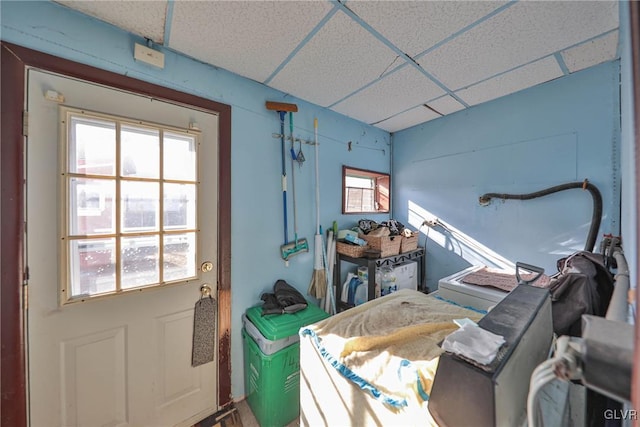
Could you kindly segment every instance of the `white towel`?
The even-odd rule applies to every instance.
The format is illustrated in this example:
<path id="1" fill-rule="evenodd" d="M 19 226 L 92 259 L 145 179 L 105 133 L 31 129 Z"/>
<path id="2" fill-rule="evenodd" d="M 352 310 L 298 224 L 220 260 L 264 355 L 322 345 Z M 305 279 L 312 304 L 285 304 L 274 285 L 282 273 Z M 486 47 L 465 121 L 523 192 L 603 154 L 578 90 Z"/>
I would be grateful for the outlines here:
<path id="1" fill-rule="evenodd" d="M 504 337 L 492 333 L 472 323 L 466 323 L 457 330 L 447 336 L 441 346 L 443 350 L 463 356 L 482 365 L 488 365 L 493 361 L 500 348 L 505 342 Z"/>

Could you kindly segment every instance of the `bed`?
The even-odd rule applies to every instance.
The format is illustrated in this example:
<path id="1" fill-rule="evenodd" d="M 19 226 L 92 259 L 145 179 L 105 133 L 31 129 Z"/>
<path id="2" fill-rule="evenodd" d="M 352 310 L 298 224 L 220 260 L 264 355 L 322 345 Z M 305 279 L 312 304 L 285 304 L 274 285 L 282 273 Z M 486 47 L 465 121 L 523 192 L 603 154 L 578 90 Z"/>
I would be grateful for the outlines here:
<path id="1" fill-rule="evenodd" d="M 463 307 L 445 299 L 411 290 L 402 290 L 345 311 L 301 330 L 300 355 L 300 423 L 305 426 L 382 425 L 387 426 L 436 425 L 428 410 L 428 401 L 441 350 L 437 344 L 457 328 L 454 319 L 480 320 L 486 312 L 467 307 Z"/>

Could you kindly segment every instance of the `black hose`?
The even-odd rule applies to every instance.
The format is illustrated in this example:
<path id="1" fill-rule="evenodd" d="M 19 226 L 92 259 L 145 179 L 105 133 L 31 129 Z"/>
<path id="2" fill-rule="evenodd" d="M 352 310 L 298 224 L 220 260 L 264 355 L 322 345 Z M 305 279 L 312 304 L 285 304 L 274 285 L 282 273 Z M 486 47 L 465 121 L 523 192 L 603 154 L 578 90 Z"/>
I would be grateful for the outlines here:
<path id="1" fill-rule="evenodd" d="M 535 192 L 526 194 L 513 194 L 487 193 L 479 197 L 479 201 L 481 205 L 487 205 L 492 198 L 523 200 L 528 200 L 544 196 L 565 190 L 577 188 L 590 191 L 593 201 L 593 207 L 591 223 L 584 250 L 592 252 L 595 246 L 598 230 L 599 230 L 602 216 L 602 197 L 600 192 L 597 187 L 585 180 L 584 182 L 573 182 L 559 185 Z"/>

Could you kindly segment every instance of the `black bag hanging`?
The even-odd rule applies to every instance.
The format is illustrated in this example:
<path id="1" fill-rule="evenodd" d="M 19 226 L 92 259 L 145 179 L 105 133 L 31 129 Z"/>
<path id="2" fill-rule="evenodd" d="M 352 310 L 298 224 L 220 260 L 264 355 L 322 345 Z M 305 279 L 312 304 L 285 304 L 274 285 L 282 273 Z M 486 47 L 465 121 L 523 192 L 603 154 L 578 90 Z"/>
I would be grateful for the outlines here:
<path id="1" fill-rule="evenodd" d="M 582 330 L 581 317 L 584 313 L 604 317 L 613 291 L 614 283 L 613 277 L 606 267 L 603 255 L 580 251 L 561 259 L 557 262 L 559 274 L 552 278 L 549 289 L 551 295 L 554 332 L 559 335 L 581 336 Z"/>

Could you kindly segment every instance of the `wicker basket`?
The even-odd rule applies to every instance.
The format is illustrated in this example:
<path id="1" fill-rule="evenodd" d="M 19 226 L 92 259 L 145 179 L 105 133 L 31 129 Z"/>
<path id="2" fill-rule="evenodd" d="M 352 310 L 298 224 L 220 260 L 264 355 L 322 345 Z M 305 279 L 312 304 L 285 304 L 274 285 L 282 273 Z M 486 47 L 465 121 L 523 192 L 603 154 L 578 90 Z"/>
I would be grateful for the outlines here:
<path id="1" fill-rule="evenodd" d="M 353 258 L 359 258 L 364 256 L 365 251 L 369 248 L 368 245 L 363 246 L 355 245 L 350 244 L 337 241 L 336 244 L 336 251 L 341 254 L 346 255 Z"/>
<path id="2" fill-rule="evenodd" d="M 406 253 L 417 249 L 418 243 L 418 234 L 414 234 L 410 237 L 403 236 L 401 242 L 400 249 L 400 253 Z"/>
<path id="3" fill-rule="evenodd" d="M 399 254 L 401 242 L 402 240 L 401 236 L 394 236 L 376 237 L 360 234 L 359 237 L 367 241 L 368 245 L 372 248 L 381 251 L 381 256 L 382 258 Z"/>

